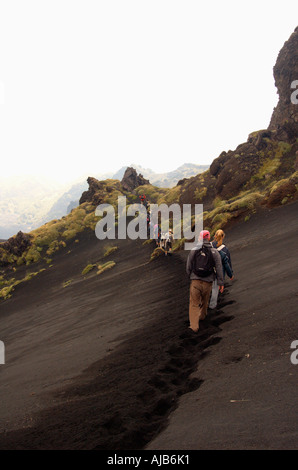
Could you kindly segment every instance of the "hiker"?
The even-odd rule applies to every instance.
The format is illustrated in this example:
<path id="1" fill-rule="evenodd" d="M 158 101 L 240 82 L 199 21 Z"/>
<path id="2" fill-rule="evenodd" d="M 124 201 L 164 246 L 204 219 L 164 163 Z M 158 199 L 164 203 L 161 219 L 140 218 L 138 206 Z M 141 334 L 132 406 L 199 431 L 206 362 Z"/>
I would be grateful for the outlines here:
<path id="1" fill-rule="evenodd" d="M 216 278 L 220 292 L 223 292 L 224 288 L 223 272 L 221 258 L 219 252 L 214 248 L 210 242 L 210 233 L 206 230 L 201 231 L 199 236 L 198 245 L 190 251 L 187 261 L 186 270 L 191 282 L 190 287 L 189 312 L 190 329 L 194 332 L 199 331 L 199 321 L 204 319 L 207 314 L 208 305 L 213 283 Z"/>
<path id="2" fill-rule="evenodd" d="M 158 226 L 158 233 L 157 246 L 160 247 L 161 241 L 161 228 L 162 227 Z"/>
<path id="3" fill-rule="evenodd" d="M 140 195 L 139 197 L 141 201 L 141 204 L 145 206 L 146 209 L 147 207 L 146 195 L 144 194 Z"/>
<path id="4" fill-rule="evenodd" d="M 220 254 L 222 263 L 223 271 L 223 278 L 225 278 L 226 273 L 230 279 L 230 280 L 234 280 L 234 276 L 232 266 L 231 258 L 229 250 L 223 242 L 224 238 L 225 238 L 225 234 L 223 230 L 220 229 L 216 231 L 212 245 Z M 215 309 L 217 305 L 218 297 L 219 290 L 218 289 L 217 280 L 215 279 L 213 283 L 211 297 L 210 296 L 209 309 Z"/>
<path id="5" fill-rule="evenodd" d="M 160 246 L 164 251 L 166 247 L 166 232 L 161 232 L 160 241 Z"/>
<path id="6" fill-rule="evenodd" d="M 155 241 L 157 248 L 160 244 L 161 231 L 159 225 L 157 224 L 155 224 L 153 228 L 153 237 L 155 240 Z"/>
<path id="7" fill-rule="evenodd" d="M 172 249 L 172 244 L 174 239 L 173 235 L 173 231 L 171 230 L 170 230 L 166 233 L 165 240 L 165 254 L 166 256 L 168 252 L 171 253 Z"/>
<path id="8" fill-rule="evenodd" d="M 147 215 L 146 221 L 147 227 L 147 238 L 150 234 L 150 225 L 151 227 L 150 215 L 148 212 Z"/>

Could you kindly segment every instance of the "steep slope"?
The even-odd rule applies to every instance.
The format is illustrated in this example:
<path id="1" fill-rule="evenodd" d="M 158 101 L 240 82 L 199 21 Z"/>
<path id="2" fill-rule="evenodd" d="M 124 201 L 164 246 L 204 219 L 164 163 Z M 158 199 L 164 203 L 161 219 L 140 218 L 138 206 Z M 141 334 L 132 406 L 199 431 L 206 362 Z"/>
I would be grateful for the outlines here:
<path id="1" fill-rule="evenodd" d="M 292 118 L 285 121 L 285 105 L 277 106 L 269 128 L 250 135 L 248 141 L 233 151 L 221 154 L 204 174 L 179 183 L 174 189 L 158 188 L 147 183 L 125 190 L 120 181 L 89 179 L 89 189 L 82 195 L 81 204 L 66 217 L 51 222 L 28 234 L 19 234 L 0 246 L 2 300 L 0 304 L 1 338 L 5 345 L 6 363 L 1 368 L 0 399 L 5 405 L 0 412 L 0 449 L 144 449 L 177 449 L 232 448 L 297 449 L 296 370 L 290 359 L 292 342 L 297 340 L 296 303 L 296 276 L 298 259 L 296 246 L 297 182 L 297 136 L 294 124 L 297 120 L 297 110 L 288 103 Z M 228 284 L 216 311 L 210 312 L 197 337 L 192 339 L 186 334 L 188 323 L 188 280 L 185 274 L 186 251 L 175 252 L 173 256 L 157 258 L 151 263 L 152 244 L 138 240 L 99 241 L 95 236 L 95 207 L 103 201 L 115 205 L 119 195 L 127 196 L 128 203 L 136 202 L 143 191 L 154 202 L 204 203 L 206 225 L 214 231 L 217 226 L 227 226 L 227 243 L 232 252 L 236 283 Z M 296 72 L 297 29 L 281 50 L 275 74 L 292 78 Z M 276 78 L 281 95 L 283 79 Z"/>
<path id="2" fill-rule="evenodd" d="M 1 401 L 7 405 L 1 410 L 0 423 L 0 448 L 106 448 L 118 446 L 120 441 L 130 446 L 138 432 L 138 424 L 148 413 L 147 433 L 156 432 L 163 420 L 163 409 L 167 412 L 175 403 L 176 386 L 172 397 L 164 399 L 163 393 L 158 391 L 155 377 L 158 367 L 162 367 L 168 356 L 162 345 L 173 335 L 173 327 L 169 322 L 175 309 L 183 323 L 184 319 L 180 314 L 185 306 L 184 296 L 185 282 L 176 291 L 180 299 L 171 300 L 164 295 L 164 282 L 166 276 L 169 292 L 176 286 L 176 271 L 184 268 L 179 260 L 173 260 L 173 272 L 169 276 L 168 265 L 161 263 L 149 263 L 151 248 L 136 241 L 123 240 L 118 242 L 118 250 L 105 258 L 110 242 L 101 242 L 87 233 L 80 234 L 80 244 L 73 244 L 71 253 L 58 253 L 53 266 L 16 290 L 14 296 L 0 306 L 1 328 L 1 337 L 6 347 L 6 364 L 1 369 Z M 89 263 L 100 263 L 110 259 L 116 263 L 113 269 L 100 275 L 94 270 L 83 276 L 82 269 Z M 181 393 L 190 386 L 185 375 L 179 389 Z M 156 396 L 146 404 L 146 394 L 150 389 Z M 72 386 L 78 378 L 76 389 L 79 395 L 74 397 Z M 123 426 L 117 423 L 123 419 L 128 420 Z M 146 384 L 151 378 L 153 382 L 150 386 Z M 139 436 L 145 443 L 146 437 Z"/>
<path id="3" fill-rule="evenodd" d="M 227 234 L 237 281 L 227 285 L 216 311 L 210 312 L 197 338 L 189 338 L 186 334 L 188 322 L 188 280 L 185 275 L 186 252 L 182 251 L 170 257 L 162 257 L 149 264 L 150 248 L 137 241 L 121 240 L 117 250 L 109 256 L 116 264 L 111 270 L 99 275 L 93 270 L 84 276 L 81 271 L 89 263 L 103 263 L 108 244 L 82 232 L 79 244 L 73 243 L 71 253 L 58 252 L 54 265 L 17 289 L 13 297 L 0 305 L 1 338 L 6 348 L 6 364 L 1 367 L 0 399 L 5 405 L 0 412 L 0 449 L 94 449 L 115 450 L 148 448 L 153 449 L 293 449 L 297 448 L 296 370 L 290 359 L 292 341 L 297 340 L 296 303 L 296 278 L 298 258 L 295 249 L 290 267 L 288 246 L 295 247 L 297 202 L 269 211 L 263 208 L 246 223 L 235 226 Z M 281 240 L 278 259 L 274 255 L 277 239 Z"/>
<path id="4" fill-rule="evenodd" d="M 217 323 L 222 328 L 212 336 L 213 344 L 199 359 L 196 370 L 189 378 L 202 381 L 200 388 L 194 392 L 181 397 L 178 408 L 170 416 L 167 428 L 145 447 L 149 450 L 184 450 L 188 449 L 205 450 L 259 450 L 297 449 L 298 435 L 298 416 L 296 403 L 297 367 L 292 361 L 292 354 L 298 355 L 291 343 L 298 340 L 297 313 L 297 287 L 298 253 L 296 241 L 298 201 L 287 205 L 269 210 L 264 208 L 259 209 L 246 224 L 236 224 L 227 231 L 226 242 L 231 251 L 235 278 L 235 282 L 227 282 L 216 313 L 210 312 L 200 339 Z M 190 355 L 197 350 L 195 344 Z"/>

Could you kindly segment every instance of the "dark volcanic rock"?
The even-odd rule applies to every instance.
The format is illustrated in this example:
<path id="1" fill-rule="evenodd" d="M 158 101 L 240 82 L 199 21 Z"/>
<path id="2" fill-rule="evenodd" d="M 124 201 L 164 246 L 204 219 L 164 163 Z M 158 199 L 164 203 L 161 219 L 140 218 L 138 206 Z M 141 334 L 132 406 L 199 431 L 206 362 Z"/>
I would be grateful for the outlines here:
<path id="1" fill-rule="evenodd" d="M 286 180 L 281 180 L 279 184 L 271 191 L 269 195 L 264 202 L 270 208 L 278 206 L 284 204 L 290 200 L 295 200 L 298 198 L 297 194 L 298 180 L 298 176 L 294 173 L 290 179 Z"/>
<path id="2" fill-rule="evenodd" d="M 138 175 L 135 169 L 131 167 L 128 167 L 125 172 L 123 178 L 121 182 L 122 186 L 125 191 L 132 191 L 139 186 L 143 185 L 150 184 L 149 180 L 147 180 L 140 174 Z"/>
<path id="3" fill-rule="evenodd" d="M 89 189 L 86 191 L 84 191 L 79 201 L 79 205 L 85 202 L 93 202 L 94 196 L 95 198 L 96 193 L 100 192 L 103 188 L 103 183 L 92 177 L 88 177 L 87 182 L 89 185 Z M 96 201 L 97 205 L 103 201 L 99 200 L 101 201 Z"/>
<path id="4" fill-rule="evenodd" d="M 176 186 L 180 186 L 184 184 L 188 179 L 189 178 L 184 178 L 178 181 Z"/>
<path id="5" fill-rule="evenodd" d="M 226 162 L 227 162 L 231 155 L 231 151 L 230 150 L 227 154 L 224 150 L 212 163 L 210 167 L 210 173 L 211 175 L 216 177 L 220 171 L 223 167 Z"/>
<path id="6" fill-rule="evenodd" d="M 277 129 L 280 135 L 280 140 L 291 140 L 296 138 L 298 133 L 298 105 L 293 103 L 291 99 L 294 89 L 290 87 L 294 81 L 298 80 L 298 27 L 296 27 L 295 31 L 285 43 L 279 54 L 273 70 L 275 81 L 279 96 L 279 101 L 277 106 L 274 110 L 271 119 L 269 127 L 270 130 Z"/>
<path id="7" fill-rule="evenodd" d="M 16 236 L 10 238 L 1 245 L 2 249 L 3 247 L 7 252 L 12 254 L 16 256 L 21 256 L 27 249 L 31 244 L 31 236 L 28 234 L 26 234 L 21 231 L 19 231 Z"/>

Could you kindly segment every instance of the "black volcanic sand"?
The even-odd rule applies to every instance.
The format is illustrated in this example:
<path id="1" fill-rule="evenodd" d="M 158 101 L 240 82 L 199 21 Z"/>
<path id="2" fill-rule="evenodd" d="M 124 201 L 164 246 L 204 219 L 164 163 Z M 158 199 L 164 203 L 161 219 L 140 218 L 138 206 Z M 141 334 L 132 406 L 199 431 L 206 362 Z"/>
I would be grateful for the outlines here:
<path id="1" fill-rule="evenodd" d="M 188 252 L 182 252 L 148 262 L 153 246 L 130 240 L 99 242 L 93 234 L 86 234 L 53 259 L 53 265 L 28 282 L 17 286 L 12 298 L 0 304 L 0 338 L 5 344 L 5 364 L 0 366 L 0 449 L 87 449 L 110 450 L 145 449 L 297 449 L 297 367 L 291 363 L 291 343 L 298 338 L 297 323 L 297 203 L 269 211 L 260 211 L 247 222 L 227 230 L 226 243 L 231 250 L 235 274 L 235 282 L 227 281 L 224 294 L 220 296 L 217 309 L 209 312 L 197 335 L 190 335 L 188 329 L 188 296 L 189 282 L 185 274 L 185 263 Z M 117 262 L 115 267 L 99 276 L 93 271 L 84 277 L 80 273 L 87 264 L 109 260 Z M 102 258 L 107 245 L 116 245 L 120 248 L 107 258 Z M 63 288 L 63 283 L 70 280 L 71 284 Z"/>

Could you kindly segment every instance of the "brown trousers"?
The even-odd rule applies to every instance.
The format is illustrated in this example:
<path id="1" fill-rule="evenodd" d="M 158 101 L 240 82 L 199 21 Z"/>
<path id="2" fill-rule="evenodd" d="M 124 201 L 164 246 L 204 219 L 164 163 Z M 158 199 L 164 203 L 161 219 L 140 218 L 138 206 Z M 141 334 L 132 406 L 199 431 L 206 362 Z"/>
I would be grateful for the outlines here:
<path id="1" fill-rule="evenodd" d="M 204 320 L 205 316 L 206 318 L 209 301 L 210 296 L 212 289 L 212 282 L 208 282 L 199 280 L 191 280 L 190 289 L 189 314 L 190 327 L 193 331 L 197 331 L 199 328 L 199 321 Z"/>

